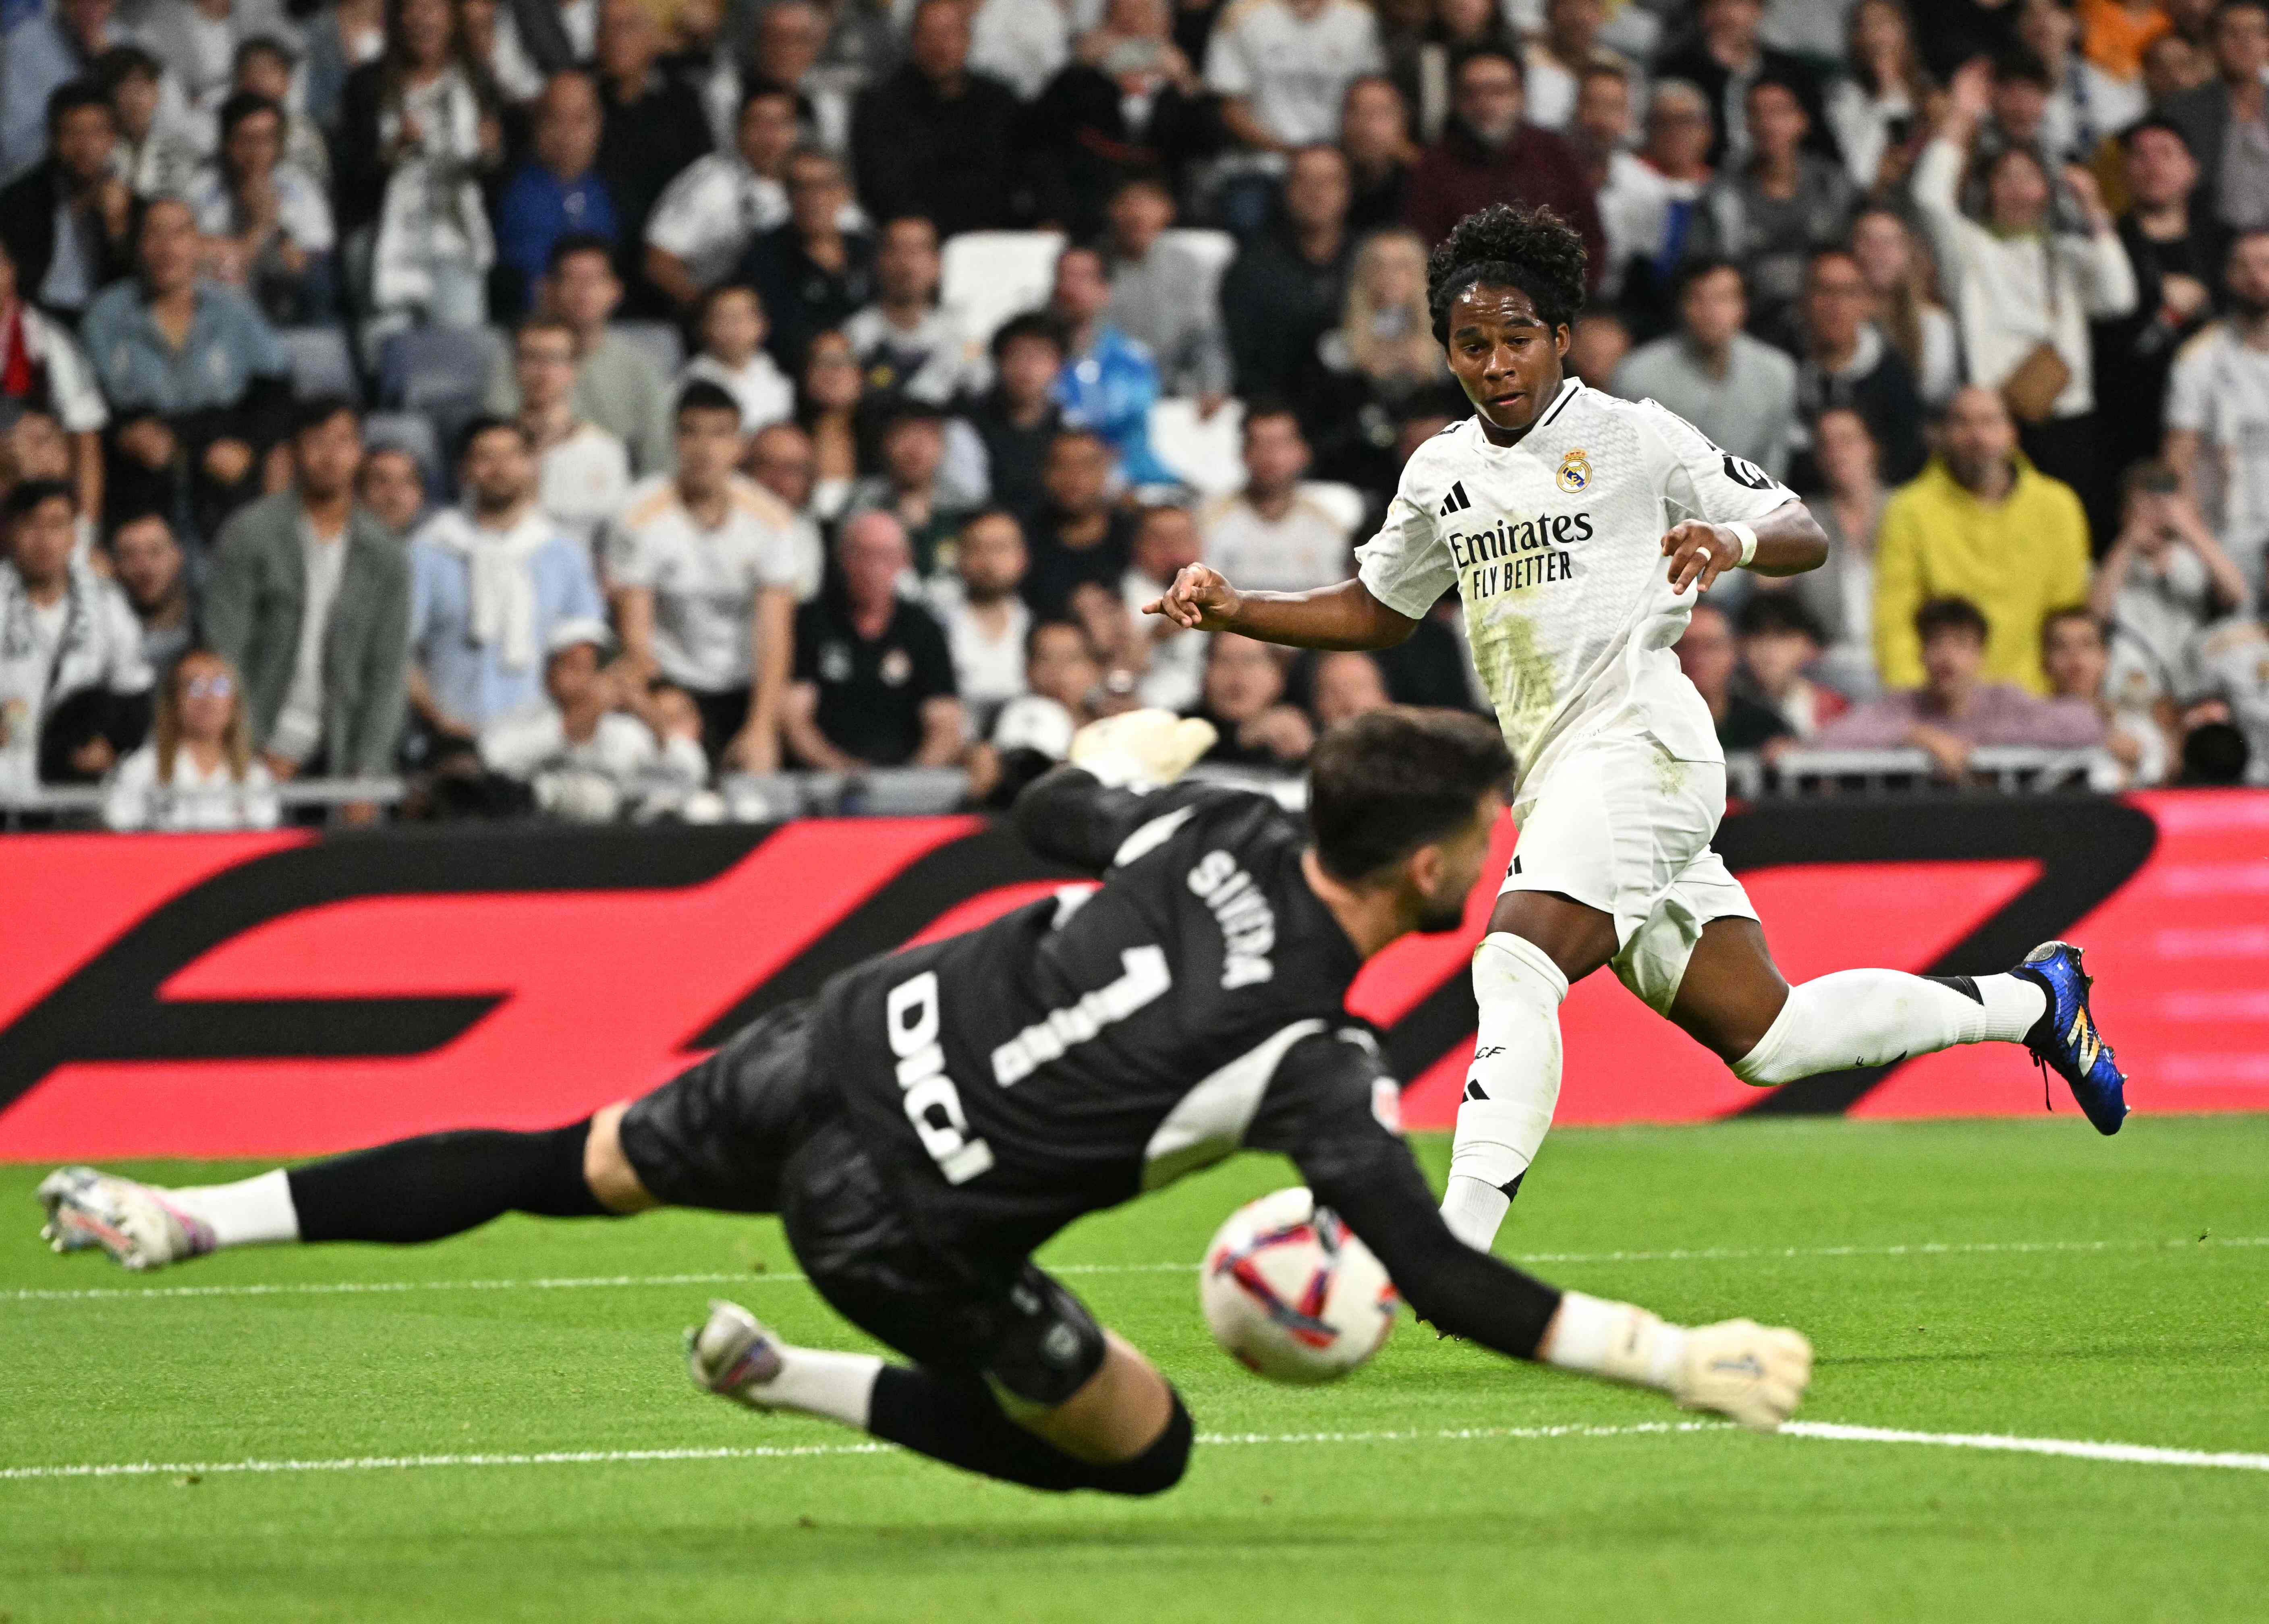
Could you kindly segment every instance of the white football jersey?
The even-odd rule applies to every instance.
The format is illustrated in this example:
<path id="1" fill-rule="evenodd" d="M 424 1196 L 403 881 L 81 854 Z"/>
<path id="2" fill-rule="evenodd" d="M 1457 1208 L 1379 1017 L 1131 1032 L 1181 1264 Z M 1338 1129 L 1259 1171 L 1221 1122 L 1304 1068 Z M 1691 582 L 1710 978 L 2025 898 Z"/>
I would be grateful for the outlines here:
<path id="1" fill-rule="evenodd" d="M 1421 617 L 1453 586 L 1463 599 L 1473 659 L 1517 763 L 1516 795 L 1567 742 L 1613 728 L 1648 732 L 1677 760 L 1722 761 L 1711 717 L 1674 654 L 1696 597 L 1671 592 L 1660 538 L 1687 518 L 1721 523 L 1757 520 L 1795 498 L 1755 465 L 1726 453 L 1686 421 L 1651 401 L 1628 402 L 1569 379 L 1532 430 L 1514 447 L 1492 445 L 1475 417 L 1440 432 L 1410 458 L 1380 532 L 1358 550 L 1359 577 L 1374 597 L 1408 616 Z"/>

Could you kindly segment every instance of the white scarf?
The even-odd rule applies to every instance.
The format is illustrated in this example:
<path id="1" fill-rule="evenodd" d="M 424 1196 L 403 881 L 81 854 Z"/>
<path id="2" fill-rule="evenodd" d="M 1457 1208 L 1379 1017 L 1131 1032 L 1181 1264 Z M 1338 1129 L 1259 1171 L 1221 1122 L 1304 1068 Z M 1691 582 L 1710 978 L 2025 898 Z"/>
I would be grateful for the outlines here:
<path id="1" fill-rule="evenodd" d="M 478 646 L 497 646 L 501 665 L 514 671 L 528 669 L 537 655 L 536 597 L 530 562 L 558 534 L 555 525 L 539 510 L 533 509 L 509 530 L 499 531 L 478 527 L 463 509 L 451 508 L 438 513 L 426 526 L 425 539 L 466 559 L 469 579 L 469 630 L 470 641 Z"/>
<path id="2" fill-rule="evenodd" d="M 386 183 L 373 250 L 373 299 L 381 308 L 392 309 L 425 305 L 433 297 L 432 267 L 452 262 L 478 272 L 493 263 L 494 245 L 473 171 L 479 159 L 481 107 L 461 71 L 451 66 L 431 85 L 407 99 L 416 104 L 424 139 L 396 162 Z M 403 107 L 389 105 L 380 113 L 379 137 L 382 147 L 402 135 Z"/>

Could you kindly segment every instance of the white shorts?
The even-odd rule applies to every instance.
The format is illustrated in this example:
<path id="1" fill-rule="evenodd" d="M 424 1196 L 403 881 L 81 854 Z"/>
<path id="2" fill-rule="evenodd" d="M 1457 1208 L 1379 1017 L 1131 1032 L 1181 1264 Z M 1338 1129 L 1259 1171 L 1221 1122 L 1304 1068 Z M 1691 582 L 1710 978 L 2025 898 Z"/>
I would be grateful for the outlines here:
<path id="1" fill-rule="evenodd" d="M 1704 926 L 1720 917 L 1757 918 L 1746 893 L 1709 844 L 1724 813 L 1726 778 L 1722 764 L 1676 759 L 1646 734 L 1615 734 L 1585 742 L 1551 765 L 1539 779 L 1525 785 L 1511 815 L 1519 834 L 1515 857 L 1500 891 L 1557 892 L 1614 917 L 1619 948 L 1611 965 L 1626 987 L 1659 1013 L 1667 1015 Z"/>

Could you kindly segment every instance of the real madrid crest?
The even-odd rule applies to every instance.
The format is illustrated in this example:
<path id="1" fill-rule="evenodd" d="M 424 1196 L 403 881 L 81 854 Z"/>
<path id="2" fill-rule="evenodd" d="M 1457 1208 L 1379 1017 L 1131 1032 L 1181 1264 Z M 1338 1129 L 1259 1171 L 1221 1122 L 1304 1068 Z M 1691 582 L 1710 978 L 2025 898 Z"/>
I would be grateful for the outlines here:
<path id="1" fill-rule="evenodd" d="M 1580 494 L 1587 489 L 1593 474 L 1585 452 L 1579 447 L 1569 451 L 1564 454 L 1556 475 L 1556 482 L 1560 489 L 1570 494 Z"/>

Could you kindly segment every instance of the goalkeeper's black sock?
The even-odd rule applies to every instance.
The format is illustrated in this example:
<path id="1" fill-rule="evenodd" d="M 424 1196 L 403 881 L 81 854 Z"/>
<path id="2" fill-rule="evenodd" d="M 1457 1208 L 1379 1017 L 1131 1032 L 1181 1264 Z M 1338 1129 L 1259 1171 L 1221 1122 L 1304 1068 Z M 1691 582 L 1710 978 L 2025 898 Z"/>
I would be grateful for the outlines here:
<path id="1" fill-rule="evenodd" d="M 1009 1418 L 983 1382 L 975 1378 L 951 1378 L 928 1369 L 885 1365 L 874 1381 L 866 1425 L 871 1434 L 951 1465 L 1038 1489 L 1057 1491 L 1087 1488 L 1128 1495 L 1156 1494 L 1178 1483 L 1186 1465 L 1194 1433 L 1193 1421 L 1177 1393 L 1167 1427 L 1148 1449 L 1130 1460 L 1112 1465 L 1090 1465 L 1060 1451 Z"/>
<path id="2" fill-rule="evenodd" d="M 361 1241 L 406 1244 L 432 1241 L 477 1227 L 508 1210 L 559 1217 L 608 1216 L 584 1179 L 583 1159 L 588 1118 L 557 1129 L 531 1133 L 480 1130 L 450 1132 L 409 1139 L 299 1167 L 287 1173 L 291 1196 L 302 1242 Z"/>

